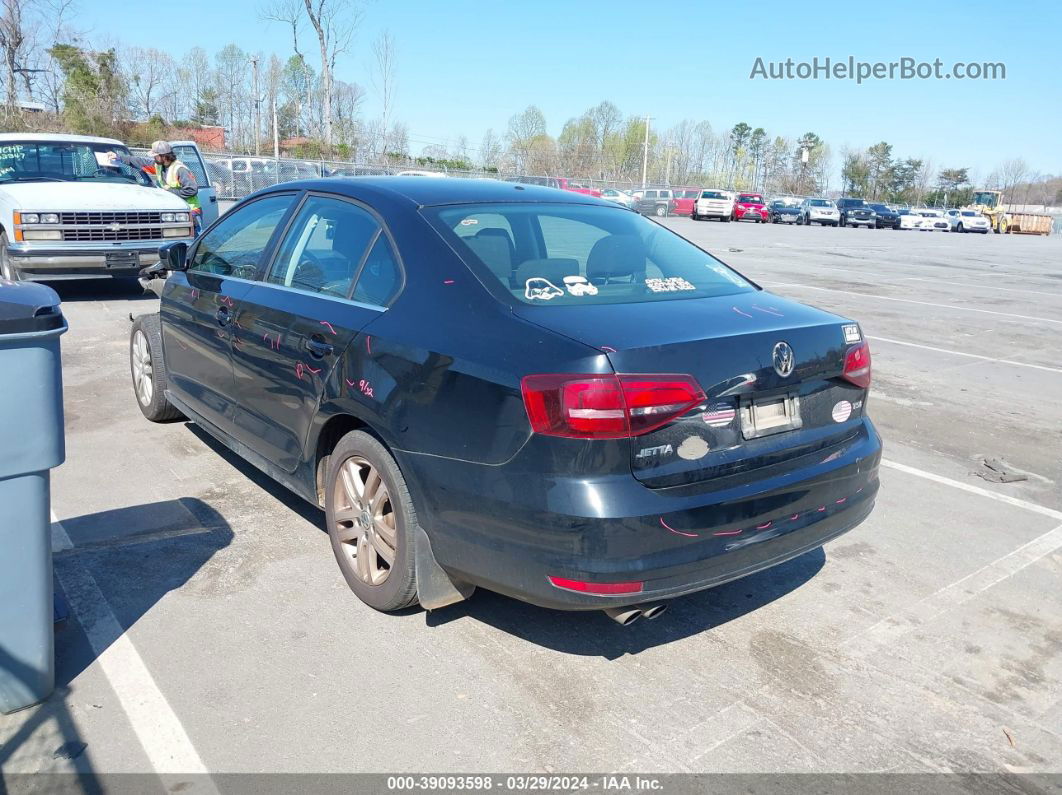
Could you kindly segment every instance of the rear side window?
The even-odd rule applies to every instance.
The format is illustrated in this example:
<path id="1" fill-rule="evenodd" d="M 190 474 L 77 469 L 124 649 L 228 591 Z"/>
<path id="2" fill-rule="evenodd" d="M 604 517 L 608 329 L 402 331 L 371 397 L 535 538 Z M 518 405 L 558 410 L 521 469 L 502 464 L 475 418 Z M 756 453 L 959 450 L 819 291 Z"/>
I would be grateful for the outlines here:
<path id="1" fill-rule="evenodd" d="M 380 228 L 373 216 L 363 209 L 349 202 L 323 196 L 311 196 L 304 204 L 288 230 L 267 279 L 270 283 L 308 291 L 343 297 L 348 296 L 367 248 Z"/>
<path id="2" fill-rule="evenodd" d="M 514 203 L 490 205 L 458 205 L 424 209 L 425 215 L 496 295 L 510 302 L 549 305 L 571 305 L 632 303 L 725 295 L 755 290 L 749 282 L 710 255 L 664 227 L 623 209 L 573 204 Z M 490 212 L 505 217 L 515 234 L 514 251 L 518 253 L 508 274 L 501 272 L 482 258 L 483 244 L 472 243 L 473 238 L 459 235 L 463 220 Z"/>
<path id="3" fill-rule="evenodd" d="M 402 283 L 401 272 L 392 248 L 386 235 L 379 234 L 368 255 L 358 277 L 353 296 L 354 300 L 373 305 L 386 306 L 397 293 Z"/>
<path id="4" fill-rule="evenodd" d="M 264 252 L 276 228 L 286 214 L 294 199 L 294 194 L 282 194 L 263 198 L 238 207 L 228 213 L 200 239 L 188 269 L 195 271 L 245 278 L 255 278 Z"/>

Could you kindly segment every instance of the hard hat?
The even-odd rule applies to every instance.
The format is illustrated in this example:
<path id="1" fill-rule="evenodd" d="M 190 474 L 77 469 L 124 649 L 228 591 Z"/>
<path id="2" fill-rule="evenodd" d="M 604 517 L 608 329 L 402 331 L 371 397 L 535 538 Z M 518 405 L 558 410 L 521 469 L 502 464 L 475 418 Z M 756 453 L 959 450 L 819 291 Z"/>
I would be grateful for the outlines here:
<path id="1" fill-rule="evenodd" d="M 173 154 L 173 149 L 169 142 L 161 140 L 158 140 L 153 143 L 150 151 L 152 155 L 162 155 Z"/>

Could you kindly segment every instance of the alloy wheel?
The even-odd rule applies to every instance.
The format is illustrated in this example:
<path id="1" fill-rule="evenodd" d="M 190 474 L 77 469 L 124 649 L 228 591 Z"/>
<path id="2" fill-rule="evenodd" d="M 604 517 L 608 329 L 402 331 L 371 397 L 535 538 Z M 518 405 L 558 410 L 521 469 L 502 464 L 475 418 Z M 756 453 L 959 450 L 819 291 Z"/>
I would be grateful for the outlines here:
<path id="1" fill-rule="evenodd" d="M 140 329 L 134 333 L 132 348 L 132 363 L 134 386 L 138 399 L 143 406 L 150 406 L 154 394 L 153 367 L 148 342 L 146 336 Z"/>
<path id="2" fill-rule="evenodd" d="M 336 537 L 359 579 L 368 585 L 379 586 L 387 580 L 396 557 L 397 537 L 396 517 L 389 492 L 378 470 L 361 456 L 352 456 L 339 468 L 334 495 L 333 511 Z"/>

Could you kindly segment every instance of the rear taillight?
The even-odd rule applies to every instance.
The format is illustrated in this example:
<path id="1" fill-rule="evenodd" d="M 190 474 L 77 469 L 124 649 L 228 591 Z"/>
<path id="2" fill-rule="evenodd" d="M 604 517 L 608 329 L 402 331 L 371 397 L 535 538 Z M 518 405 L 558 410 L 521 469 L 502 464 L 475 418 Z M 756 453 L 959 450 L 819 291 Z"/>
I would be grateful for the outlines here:
<path id="1" fill-rule="evenodd" d="M 869 388 L 871 381 L 871 356 L 869 344 L 865 341 L 848 349 L 846 354 L 843 375 L 846 380 L 861 388 Z"/>
<path id="2" fill-rule="evenodd" d="M 521 385 L 523 398 L 532 429 L 539 434 L 575 438 L 614 439 L 645 434 L 666 424 L 705 400 L 704 392 L 693 377 L 686 375 L 623 375 L 543 374 L 523 377 Z"/>

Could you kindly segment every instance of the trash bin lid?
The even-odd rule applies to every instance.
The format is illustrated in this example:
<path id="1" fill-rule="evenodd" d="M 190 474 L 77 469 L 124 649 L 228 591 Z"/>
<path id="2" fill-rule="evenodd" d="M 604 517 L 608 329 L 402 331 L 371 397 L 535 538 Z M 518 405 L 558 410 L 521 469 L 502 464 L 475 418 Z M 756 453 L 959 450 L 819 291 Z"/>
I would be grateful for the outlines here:
<path id="1" fill-rule="evenodd" d="M 55 291 L 44 285 L 31 282 L 16 282 L 0 279 L 0 335 L 53 330 L 63 327 L 63 316 L 59 306 L 60 300 Z"/>

